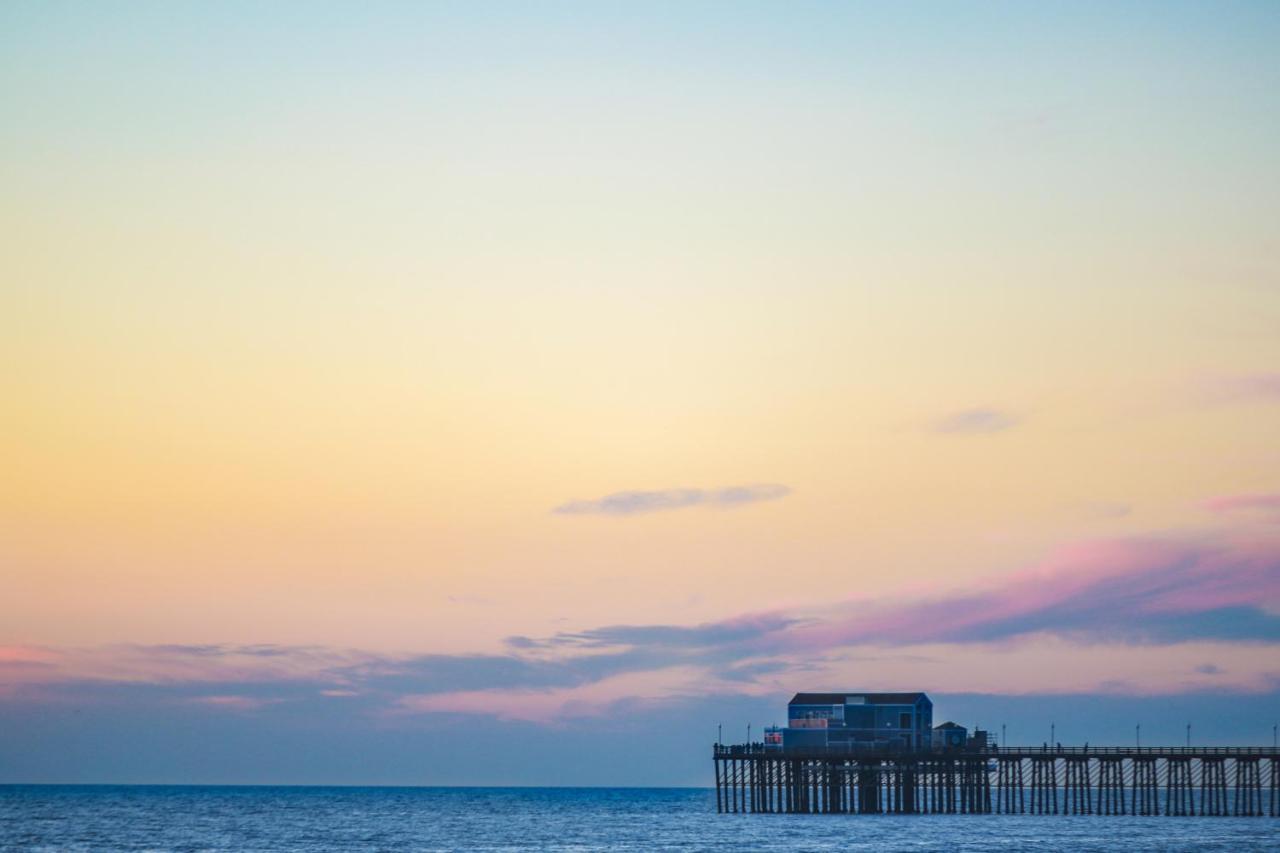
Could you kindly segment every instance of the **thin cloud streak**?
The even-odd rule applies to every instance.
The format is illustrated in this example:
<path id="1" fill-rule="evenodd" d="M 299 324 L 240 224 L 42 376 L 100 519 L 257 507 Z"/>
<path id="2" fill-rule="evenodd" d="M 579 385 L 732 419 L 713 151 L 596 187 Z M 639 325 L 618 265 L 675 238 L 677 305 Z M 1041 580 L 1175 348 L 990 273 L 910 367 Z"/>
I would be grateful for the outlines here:
<path id="1" fill-rule="evenodd" d="M 639 646 L 651 648 L 709 648 L 747 641 L 777 633 L 803 621 L 795 617 L 767 613 L 748 615 L 722 621 L 691 626 L 657 625 L 622 625 L 608 626 L 577 632 L 562 632 L 544 640 L 532 640 L 526 637 L 510 637 L 507 642 L 516 647 L 526 648 L 537 647 L 550 648 L 561 647 L 596 648 L 622 646 Z"/>
<path id="2" fill-rule="evenodd" d="M 989 407 L 976 407 L 955 412 L 941 418 L 932 424 L 932 431 L 939 434 L 958 435 L 984 434 L 1005 431 L 1019 424 L 1021 420 L 1013 414 Z"/>
<path id="3" fill-rule="evenodd" d="M 1280 512 L 1280 493 L 1248 494 L 1220 496 L 1204 502 L 1203 506 L 1209 511 L 1217 513 L 1227 513 L 1252 510 L 1273 511 Z"/>
<path id="4" fill-rule="evenodd" d="M 1280 372 L 1260 372 L 1241 374 L 1213 376 L 1199 380 L 1195 390 L 1195 396 L 1198 402 L 1207 405 L 1219 405 L 1235 403 L 1262 402 L 1280 402 Z"/>
<path id="5" fill-rule="evenodd" d="M 283 700 L 240 695 L 213 695 L 209 696 L 194 697 L 188 700 L 189 704 L 202 705 L 236 711 L 254 711 L 269 705 L 278 703 Z"/>
<path id="6" fill-rule="evenodd" d="M 726 487 L 717 489 L 683 488 L 648 491 L 624 491 L 589 500 L 575 500 L 555 507 L 551 512 L 563 515 L 603 515 L 622 516 L 695 507 L 708 507 L 726 509 L 764 501 L 778 500 L 792 494 L 791 488 L 785 485 L 767 483 Z"/>

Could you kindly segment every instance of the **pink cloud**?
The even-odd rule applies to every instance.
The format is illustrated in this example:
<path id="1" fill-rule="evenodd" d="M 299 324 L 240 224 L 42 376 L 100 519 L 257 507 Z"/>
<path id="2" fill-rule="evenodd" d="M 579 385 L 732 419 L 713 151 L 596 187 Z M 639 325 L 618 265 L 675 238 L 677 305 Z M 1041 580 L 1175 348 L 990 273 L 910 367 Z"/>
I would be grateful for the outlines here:
<path id="1" fill-rule="evenodd" d="M 16 672 L 24 670 L 32 670 L 37 671 L 47 669 L 55 666 L 61 656 L 57 650 L 27 645 L 0 645 L 0 672 Z"/>
<path id="2" fill-rule="evenodd" d="M 26 646 L 0 646 L 0 684 L 16 697 L 66 697 L 71 701 L 116 701 L 122 685 L 150 685 L 141 695 L 233 711 L 253 711 L 288 695 L 290 703 L 359 694 L 363 701 L 336 703 L 403 713 L 471 714 L 542 723 L 610 714 L 638 703 L 660 703 L 716 694 L 751 694 L 826 686 L 930 684 L 935 689 L 1013 690 L 1090 689 L 1099 677 L 1146 692 L 1198 689 L 1222 674 L 1193 671 L 1186 661 L 1232 660 L 1232 687 L 1257 690 L 1274 681 L 1276 650 L 1280 643 L 1280 538 L 1245 540 L 1237 532 L 1081 542 L 1060 548 L 1024 570 L 966 587 L 882 600 L 856 600 L 793 611 L 750 613 L 699 625 L 614 625 L 511 644 L 512 654 L 390 656 L 315 647 L 233 646 L 114 646 L 91 649 L 54 649 Z"/>
<path id="3" fill-rule="evenodd" d="M 865 643 L 981 642 L 1037 632 L 1165 637 L 1172 639 L 1179 632 L 1190 638 L 1235 630 L 1230 626 L 1186 619 L 1174 623 L 1170 615 L 1194 616 L 1225 608 L 1280 607 L 1280 544 L 1148 539 L 1089 542 L 1064 547 L 1036 566 L 976 587 L 921 599 L 877 602 L 859 601 L 834 608 L 807 623 L 773 636 L 761 637 L 755 648 L 818 649 Z"/>
<path id="4" fill-rule="evenodd" d="M 1207 509 L 1216 513 L 1227 513 L 1245 510 L 1280 510 L 1280 493 L 1268 494 L 1245 494 L 1221 496 L 1209 499 L 1202 505 Z"/>
<path id="5" fill-rule="evenodd" d="M 574 686 L 538 689 L 527 688 L 474 690 L 405 696 L 397 704 L 401 710 L 413 712 L 476 714 L 511 720 L 546 723 L 581 717 L 593 717 L 603 715 L 619 702 L 630 700 L 650 702 L 695 695 L 706 688 L 710 674 L 703 667 L 677 666 L 621 674 Z"/>
<path id="6" fill-rule="evenodd" d="M 354 667 L 374 667 L 387 663 L 384 657 L 356 651 L 315 647 L 285 647 L 229 645 L 143 645 L 122 644 L 85 648 L 44 648 L 29 646 L 0 646 L 0 671 L 6 678 L 25 683 L 47 683 L 80 680 L 145 683 L 170 683 L 265 682 L 310 680 L 329 681 L 340 680 L 342 672 Z"/>
<path id="7" fill-rule="evenodd" d="M 857 649 L 848 654 L 827 656 L 786 681 L 790 689 L 846 689 L 852 685 L 874 684 L 887 690 L 913 690 L 925 685 L 936 692 L 1021 694 L 1108 693 L 1135 695 L 1172 695 L 1195 690 L 1225 690 L 1261 692 L 1277 689 L 1274 645 L 1196 641 L 1163 645 L 1137 645 L 1121 642 L 1091 644 L 1085 651 L 1079 644 L 1064 638 L 1046 635 L 1028 635 L 1016 643 L 922 644 L 891 650 Z M 1204 661 L 1229 659 L 1232 666 L 1212 672 L 1196 666 Z"/>

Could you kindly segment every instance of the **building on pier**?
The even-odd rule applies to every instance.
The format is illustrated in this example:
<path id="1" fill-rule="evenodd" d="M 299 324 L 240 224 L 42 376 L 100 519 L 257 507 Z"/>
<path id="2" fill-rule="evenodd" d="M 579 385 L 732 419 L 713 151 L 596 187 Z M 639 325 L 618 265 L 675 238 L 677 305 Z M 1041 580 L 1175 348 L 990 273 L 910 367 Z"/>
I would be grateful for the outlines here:
<path id="1" fill-rule="evenodd" d="M 932 739 L 931 744 L 933 749 L 948 749 L 963 748 L 966 744 L 968 737 L 968 733 L 965 727 L 950 721 L 947 721 L 934 728 L 932 732 Z"/>
<path id="2" fill-rule="evenodd" d="M 932 703 L 924 692 L 894 693 L 843 692 L 839 693 L 797 693 L 788 705 L 788 726 L 766 731 L 766 745 L 772 735 L 774 746 L 786 749 L 836 746 L 856 750 L 866 749 L 911 751 L 930 748 L 933 742 Z"/>

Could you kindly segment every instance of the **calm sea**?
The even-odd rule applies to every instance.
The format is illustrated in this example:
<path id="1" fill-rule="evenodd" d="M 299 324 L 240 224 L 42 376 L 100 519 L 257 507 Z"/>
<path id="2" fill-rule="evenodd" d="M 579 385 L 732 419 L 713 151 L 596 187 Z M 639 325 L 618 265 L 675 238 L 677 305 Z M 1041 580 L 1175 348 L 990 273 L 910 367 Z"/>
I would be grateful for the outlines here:
<path id="1" fill-rule="evenodd" d="M 716 815 L 714 792 L 701 789 L 360 788 L 143 786 L 0 786 L 0 850 L 145 851 L 517 850 L 652 850 L 656 849 L 757 850 L 1067 850 L 1071 851 L 1280 850 L 1280 819 L 1139 817 Z"/>

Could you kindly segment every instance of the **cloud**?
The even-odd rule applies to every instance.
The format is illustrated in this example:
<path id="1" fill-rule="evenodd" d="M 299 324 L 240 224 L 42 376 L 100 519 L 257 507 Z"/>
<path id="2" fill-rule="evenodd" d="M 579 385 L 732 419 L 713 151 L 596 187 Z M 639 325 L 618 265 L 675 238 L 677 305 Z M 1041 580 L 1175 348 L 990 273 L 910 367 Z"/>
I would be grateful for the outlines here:
<path id="1" fill-rule="evenodd" d="M 604 715 L 620 702 L 637 699 L 650 703 L 699 694 L 707 688 L 707 673 L 700 667 L 677 666 L 615 675 L 579 685 L 539 690 L 499 688 L 405 696 L 396 703 L 403 711 L 491 716 L 498 719 L 545 723 Z"/>
<path id="2" fill-rule="evenodd" d="M 758 639 L 775 633 L 802 621 L 797 618 L 774 614 L 753 614 L 726 620 L 692 626 L 654 625 L 631 626 L 625 625 L 608 626 L 577 632 L 563 632 L 538 643 L 544 647 L 561 646 L 575 646 L 589 648 L 624 646 L 705 648 Z M 509 638 L 526 642 L 529 638 Z"/>
<path id="3" fill-rule="evenodd" d="M 932 424 L 931 429 L 935 433 L 957 435 L 994 433 L 1009 429 L 1017 425 L 1020 421 L 1018 417 L 1010 413 L 987 407 L 976 407 L 955 412 L 940 418 Z"/>
<path id="4" fill-rule="evenodd" d="M 1220 496 L 1205 501 L 1203 506 L 1210 511 L 1220 514 L 1251 510 L 1274 511 L 1280 512 L 1280 493 L 1268 494 L 1247 494 Z"/>
<path id="5" fill-rule="evenodd" d="M 597 499 L 571 501 L 556 507 L 551 511 L 564 515 L 611 515 L 620 516 L 701 506 L 726 509 L 757 502 L 781 499 L 792 493 L 791 488 L 780 484 L 754 484 L 714 489 L 684 488 L 649 491 L 627 491 L 614 493 Z"/>
<path id="6" fill-rule="evenodd" d="M 1239 374 L 1204 377 L 1196 381 L 1193 394 L 1196 401 L 1205 405 L 1220 405 L 1236 403 L 1263 402 L 1280 402 L 1280 372 L 1257 372 Z"/>
<path id="7" fill-rule="evenodd" d="M 186 700 L 189 704 L 203 705 L 208 707 L 224 709 L 234 711 L 252 711 L 283 701 L 279 699 L 270 699 L 261 697 L 237 695 L 210 695 L 190 698 Z"/>
<path id="8" fill-rule="evenodd" d="M 366 652 L 313 646 L 124 644 L 88 648 L 0 647 L 0 668 L 9 663 L 23 663 L 21 670 L 14 670 L 10 685 L 85 681 L 106 684 L 241 684 L 303 682 L 330 683 L 347 681 L 354 673 L 371 673 L 388 663 L 384 657 Z"/>
<path id="9" fill-rule="evenodd" d="M 949 688 L 1020 692 L 1082 690 L 1136 693 L 1176 693 L 1202 688 L 1227 675 L 1201 666 L 1189 676 L 1169 673 L 1167 661 L 1230 654 L 1242 667 L 1230 676 L 1231 689 L 1265 690 L 1275 685 L 1273 660 L 1280 634 L 1280 545 L 1248 545 L 1208 537 L 1109 540 L 1080 543 L 1058 550 L 1041 563 L 976 588 L 899 601 L 852 601 L 807 612 L 755 614 L 697 625 L 615 625 L 537 638 L 511 638 L 511 647 L 569 655 L 560 665 L 583 678 L 576 684 L 541 689 L 517 686 L 450 692 L 406 705 L 420 712 L 450 711 L 547 720 L 566 714 L 597 714 L 628 698 L 666 699 L 681 692 L 664 677 L 632 678 L 639 667 L 650 673 L 680 671 L 684 680 L 693 666 L 716 690 L 745 695 L 774 685 L 803 686 L 863 683 L 868 679 L 908 688 L 922 683 Z M 596 657 L 583 651 L 618 648 L 626 651 Z"/>
<path id="10" fill-rule="evenodd" d="M 1043 563 L 973 590 L 962 590 L 930 599 L 899 602 L 852 602 L 811 623 L 789 631 L 784 641 L 797 648 L 827 648 L 860 643 L 988 642 L 1047 632 L 1087 641 L 1162 642 L 1197 639 L 1280 642 L 1280 544 L 1248 544 L 1191 539 L 1133 539 L 1082 543 L 1060 549 Z"/>
<path id="11" fill-rule="evenodd" d="M 892 599 L 861 599 L 738 616 L 699 624 L 615 624 L 539 637 L 511 636 L 503 654 L 383 654 L 309 646 L 125 645 L 92 648 L 0 647 L 0 711 L 17 703 L 52 702 L 75 707 L 172 708 L 175 702 L 205 713 L 263 711 L 262 716 L 319 713 L 386 719 L 425 714 L 480 714 L 531 723 L 628 713 L 625 709 L 707 695 L 742 696 L 876 684 L 887 689 L 928 689 L 1015 693 L 1122 689 L 1135 693 L 1179 693 L 1215 685 L 1234 690 L 1273 689 L 1280 671 L 1280 541 L 1239 541 L 1228 535 L 1202 534 L 1081 542 L 1060 549 L 1021 571 L 947 591 Z M 1230 672 L 1213 672 L 1184 662 L 1231 660 Z"/>

